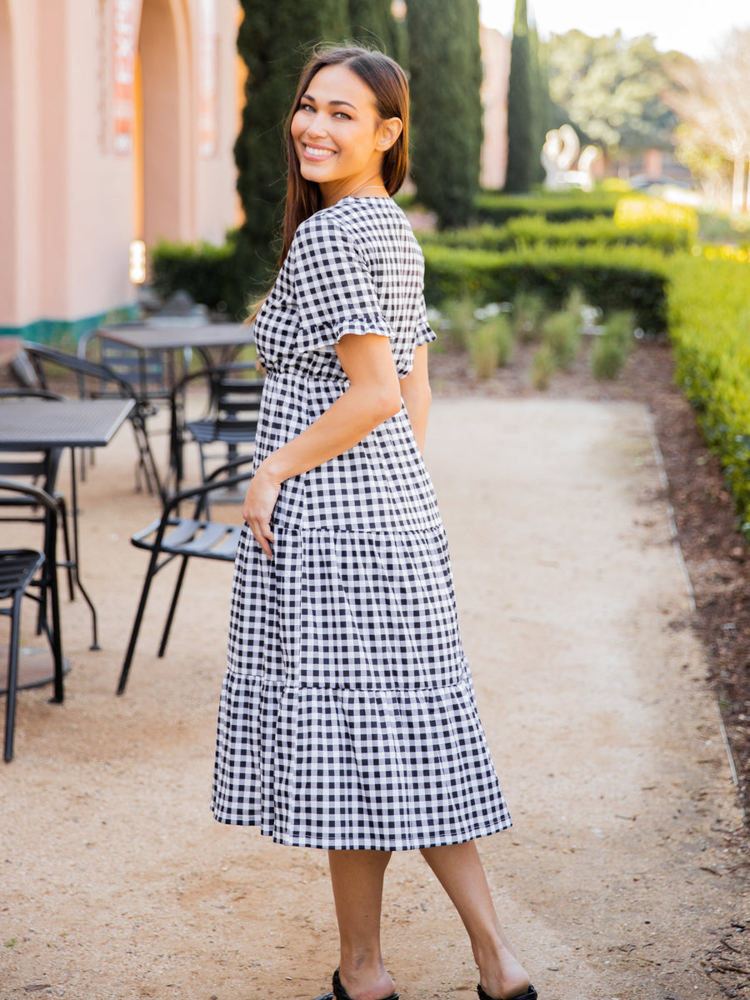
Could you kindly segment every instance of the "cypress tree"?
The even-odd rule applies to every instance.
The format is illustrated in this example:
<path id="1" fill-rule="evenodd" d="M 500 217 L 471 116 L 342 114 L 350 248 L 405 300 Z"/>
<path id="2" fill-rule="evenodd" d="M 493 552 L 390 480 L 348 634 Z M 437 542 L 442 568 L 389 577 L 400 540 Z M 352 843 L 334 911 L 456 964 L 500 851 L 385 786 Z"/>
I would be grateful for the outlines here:
<path id="1" fill-rule="evenodd" d="M 348 5 L 352 39 L 366 47 L 379 49 L 394 58 L 398 58 L 398 47 L 396 39 L 396 26 L 392 11 L 392 0 L 349 0 Z"/>
<path id="2" fill-rule="evenodd" d="M 534 133 L 532 91 L 531 47 L 528 24 L 527 0 L 516 0 L 512 41 L 508 101 L 508 154 L 505 191 L 514 193 L 529 191 L 535 170 L 533 163 Z"/>
<path id="3" fill-rule="evenodd" d="M 541 161 L 541 152 L 546 140 L 546 134 L 548 130 L 557 126 L 550 94 L 549 79 L 549 70 L 546 54 L 542 49 L 536 25 L 532 24 L 530 30 L 531 99 L 532 114 L 531 183 L 542 183 L 545 179 L 546 173 Z"/>
<path id="4" fill-rule="evenodd" d="M 245 298 L 254 295 L 267 286 L 278 256 L 279 228 L 285 193 L 286 164 L 284 154 L 283 125 L 293 99 L 299 73 L 312 47 L 319 42 L 340 42 L 349 35 L 350 26 L 347 0 L 299 0 L 294 4 L 281 2 L 259 3 L 255 0 L 241 0 L 244 16 L 238 34 L 238 50 L 248 69 L 241 129 L 233 149 L 238 170 L 237 187 L 245 217 L 238 234 L 236 260 L 239 281 Z"/>
<path id="5" fill-rule="evenodd" d="M 412 176 L 421 202 L 436 213 L 440 228 L 465 226 L 471 219 L 479 186 L 479 169 L 482 138 L 482 110 L 480 90 L 482 76 L 477 0 L 453 0 L 448 5 L 441 0 L 410 0 L 407 6 L 407 21 L 412 102 Z"/>

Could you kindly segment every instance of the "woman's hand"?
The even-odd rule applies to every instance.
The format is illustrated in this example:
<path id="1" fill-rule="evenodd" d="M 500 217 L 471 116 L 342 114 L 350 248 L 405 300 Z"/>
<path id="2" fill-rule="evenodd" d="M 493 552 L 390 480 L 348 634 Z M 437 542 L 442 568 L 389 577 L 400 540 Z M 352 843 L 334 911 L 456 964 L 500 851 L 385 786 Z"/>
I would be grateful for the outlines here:
<path id="1" fill-rule="evenodd" d="M 253 535 L 267 557 L 272 558 L 271 544 L 274 540 L 270 524 L 274 508 L 279 495 L 281 483 L 272 476 L 264 462 L 260 465 L 248 487 L 242 509 L 242 515 Z"/>

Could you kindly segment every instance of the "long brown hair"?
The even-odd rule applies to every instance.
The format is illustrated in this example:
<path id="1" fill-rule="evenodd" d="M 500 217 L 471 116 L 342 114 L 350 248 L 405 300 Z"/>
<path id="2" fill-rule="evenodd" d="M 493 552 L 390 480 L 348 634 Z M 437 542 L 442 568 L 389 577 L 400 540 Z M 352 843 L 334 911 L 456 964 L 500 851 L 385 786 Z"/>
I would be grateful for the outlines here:
<path id="1" fill-rule="evenodd" d="M 285 260 L 298 226 L 323 206 L 322 197 L 318 184 L 307 180 L 301 174 L 299 160 L 291 138 L 291 121 L 314 76 L 325 66 L 344 65 L 357 75 L 374 93 L 376 110 L 381 120 L 397 118 L 404 124 L 401 134 L 392 147 L 384 153 L 382 168 L 383 183 L 389 194 L 393 195 L 399 190 L 406 176 L 408 164 L 408 132 L 409 90 L 406 75 L 398 63 L 378 51 L 352 46 L 339 46 L 316 49 L 302 72 L 292 108 L 286 122 L 285 130 L 288 162 L 287 185 L 280 264 Z"/>

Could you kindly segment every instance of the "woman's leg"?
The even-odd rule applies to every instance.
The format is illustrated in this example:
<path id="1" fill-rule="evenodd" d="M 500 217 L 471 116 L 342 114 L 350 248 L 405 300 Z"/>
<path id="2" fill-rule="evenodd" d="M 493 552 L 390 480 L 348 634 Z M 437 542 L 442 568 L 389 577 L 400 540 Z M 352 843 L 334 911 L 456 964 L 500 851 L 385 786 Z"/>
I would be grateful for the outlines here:
<path id="1" fill-rule="evenodd" d="M 330 850 L 329 864 L 340 939 L 340 976 L 342 984 L 353 1000 L 381 1000 L 393 994 L 394 984 L 384 965 L 381 952 L 380 927 L 384 874 L 390 859 L 390 852 L 369 850 Z"/>
<path id="2" fill-rule="evenodd" d="M 529 986 L 529 976 L 514 954 L 503 932 L 496 913 L 483 867 L 474 841 L 467 843 L 422 849 L 422 854 L 455 906 L 469 935 L 482 987 L 492 997 L 507 1000 L 527 991 Z"/>

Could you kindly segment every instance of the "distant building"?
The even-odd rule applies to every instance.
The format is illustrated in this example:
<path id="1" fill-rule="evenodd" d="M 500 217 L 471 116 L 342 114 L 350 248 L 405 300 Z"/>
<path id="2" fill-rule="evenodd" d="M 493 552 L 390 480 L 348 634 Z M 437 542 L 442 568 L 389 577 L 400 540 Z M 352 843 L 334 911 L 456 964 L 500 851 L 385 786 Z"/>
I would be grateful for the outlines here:
<path id="1" fill-rule="evenodd" d="M 232 148 L 238 127 L 237 0 L 0 0 L 0 331 L 43 339 L 67 331 L 77 334 L 115 308 L 132 306 L 136 296 L 128 274 L 129 244 L 135 239 L 207 240 L 219 243 L 238 216 Z"/>
<path id="2" fill-rule="evenodd" d="M 500 189 L 504 186 L 507 163 L 507 124 L 508 108 L 507 103 L 510 66 L 510 39 L 502 35 L 499 31 L 480 26 L 480 39 L 483 69 L 483 81 L 481 95 L 484 112 L 484 138 L 481 161 L 480 180 L 481 186 L 486 189 Z"/>
<path id="3" fill-rule="evenodd" d="M 244 70 L 235 50 L 240 11 L 239 0 L 0 0 L 0 332 L 41 340 L 79 335 L 115 311 L 133 309 L 137 296 L 128 271 L 130 242 L 143 239 L 149 247 L 158 239 L 223 243 L 225 232 L 240 219 L 233 148 L 239 125 Z M 481 179 L 484 188 L 503 187 L 507 154 L 506 127 L 510 41 L 498 32 L 482 27 L 484 130 Z"/>

